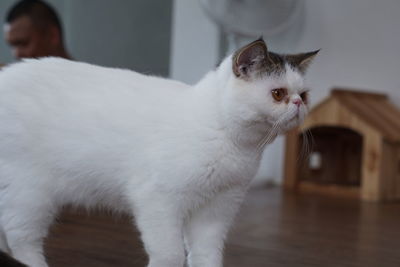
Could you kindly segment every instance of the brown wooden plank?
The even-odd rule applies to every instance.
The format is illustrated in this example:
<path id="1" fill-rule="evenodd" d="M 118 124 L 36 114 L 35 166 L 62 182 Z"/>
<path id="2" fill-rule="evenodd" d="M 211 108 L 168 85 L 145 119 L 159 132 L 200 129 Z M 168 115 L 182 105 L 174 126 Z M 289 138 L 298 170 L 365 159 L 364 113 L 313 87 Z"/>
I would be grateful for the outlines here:
<path id="1" fill-rule="evenodd" d="M 361 98 L 363 103 L 374 113 L 381 118 L 381 122 L 385 124 L 388 128 L 392 128 L 390 130 L 393 135 L 397 135 L 396 134 L 400 136 L 400 111 L 395 108 L 389 101 L 385 100 L 378 100 L 370 98 Z"/>
<path id="2" fill-rule="evenodd" d="M 350 97 L 367 97 L 371 98 L 384 100 L 387 99 L 387 95 L 380 93 L 373 92 L 369 91 L 363 91 L 352 89 L 339 88 L 335 88 L 331 90 L 331 94 L 332 96 L 345 97 L 349 96 Z"/>
<path id="3" fill-rule="evenodd" d="M 387 179 L 387 177 L 381 177 L 381 171 L 383 166 L 382 163 L 382 148 L 383 140 L 379 134 L 371 132 L 369 132 L 364 135 L 363 144 L 362 174 L 361 191 L 361 199 L 368 201 L 379 201 L 383 200 L 382 196 L 384 180 L 382 179 Z"/>
<path id="4" fill-rule="evenodd" d="M 368 123 L 379 132 L 381 132 L 383 136 L 392 142 L 399 142 L 400 140 L 399 133 L 393 130 L 392 126 L 387 125 L 380 115 L 376 113 L 369 109 L 367 105 L 366 105 L 356 97 L 346 97 L 340 96 L 338 98 L 340 102 L 357 115 L 360 120 L 364 120 Z"/>

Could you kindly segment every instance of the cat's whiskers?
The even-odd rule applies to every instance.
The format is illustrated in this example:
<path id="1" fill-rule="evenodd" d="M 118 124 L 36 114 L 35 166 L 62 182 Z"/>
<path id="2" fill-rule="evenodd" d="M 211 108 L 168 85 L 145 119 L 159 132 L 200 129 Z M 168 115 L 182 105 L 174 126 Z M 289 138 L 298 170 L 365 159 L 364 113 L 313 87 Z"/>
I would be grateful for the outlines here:
<path id="1" fill-rule="evenodd" d="M 308 150 L 308 140 L 307 131 L 305 131 L 302 135 L 302 144 L 299 153 L 299 161 L 302 162 L 305 160 L 307 153 L 306 151 Z"/>
<path id="2" fill-rule="evenodd" d="M 299 158 L 300 161 L 304 161 L 308 159 L 311 154 L 314 141 L 312 134 L 310 130 L 305 130 L 302 136 L 303 141 L 300 153 Z"/>
<path id="3" fill-rule="evenodd" d="M 257 152 L 261 152 L 263 150 L 266 140 L 268 140 L 272 134 L 274 127 L 275 129 L 276 121 L 272 126 L 270 130 L 266 132 L 266 133 L 260 141 L 257 146 Z"/>
<path id="4" fill-rule="evenodd" d="M 314 145 L 314 138 L 312 134 L 311 130 L 307 130 L 308 140 L 308 157 L 310 156 Z"/>
<path id="5" fill-rule="evenodd" d="M 266 144 L 270 143 L 275 136 L 277 135 L 277 131 L 276 131 L 280 126 L 283 120 L 283 117 L 282 117 L 276 121 L 272 126 L 271 128 L 261 140 L 257 147 L 257 152 L 262 152 Z"/>

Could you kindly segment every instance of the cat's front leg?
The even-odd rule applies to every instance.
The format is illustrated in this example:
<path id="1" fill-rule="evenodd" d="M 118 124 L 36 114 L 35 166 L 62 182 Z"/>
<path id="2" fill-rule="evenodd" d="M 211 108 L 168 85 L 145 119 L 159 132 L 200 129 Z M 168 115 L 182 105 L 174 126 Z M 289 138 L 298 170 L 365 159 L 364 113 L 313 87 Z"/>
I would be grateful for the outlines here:
<path id="1" fill-rule="evenodd" d="M 148 267 L 184 267 L 185 257 L 182 226 L 183 224 L 183 217 L 178 207 L 179 205 L 170 199 L 152 194 L 148 194 L 149 197 L 141 198 L 135 207 L 135 212 L 136 222 L 141 234 L 145 249 L 149 257 L 149 262 Z"/>
<path id="2" fill-rule="evenodd" d="M 223 263 L 223 254 L 224 242 L 229 229 L 243 199 L 246 191 L 246 188 L 237 187 L 220 193 L 205 206 L 196 211 L 186 224 L 184 229 L 185 241 L 188 252 L 188 265 L 191 267 L 222 267 Z"/>

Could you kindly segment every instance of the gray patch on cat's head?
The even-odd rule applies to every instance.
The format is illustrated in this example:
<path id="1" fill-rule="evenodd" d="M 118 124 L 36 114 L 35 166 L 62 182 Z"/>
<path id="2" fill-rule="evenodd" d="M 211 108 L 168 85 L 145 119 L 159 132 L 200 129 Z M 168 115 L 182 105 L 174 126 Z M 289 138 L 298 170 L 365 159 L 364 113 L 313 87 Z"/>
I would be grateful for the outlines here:
<path id="1" fill-rule="evenodd" d="M 291 55 L 284 55 L 285 60 L 288 64 L 301 73 L 304 74 L 314 58 L 317 55 L 320 50 L 314 50 L 316 51 Z"/>
<path id="2" fill-rule="evenodd" d="M 234 53 L 232 59 L 232 70 L 236 77 L 247 80 L 254 76 L 275 75 L 283 74 L 286 70 L 286 65 L 290 65 L 293 69 L 297 70 L 301 73 L 304 74 L 307 68 L 319 50 L 311 52 L 291 55 L 282 55 L 268 51 L 267 47 L 263 39 L 261 38 L 243 47 Z"/>

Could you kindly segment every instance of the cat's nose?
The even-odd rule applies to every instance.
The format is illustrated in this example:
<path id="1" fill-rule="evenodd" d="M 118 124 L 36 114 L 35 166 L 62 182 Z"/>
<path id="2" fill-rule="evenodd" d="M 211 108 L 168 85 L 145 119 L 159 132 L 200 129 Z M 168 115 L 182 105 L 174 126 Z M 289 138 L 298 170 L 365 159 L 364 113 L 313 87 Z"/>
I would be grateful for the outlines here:
<path id="1" fill-rule="evenodd" d="M 297 107 L 301 107 L 300 106 L 302 102 L 302 100 L 300 99 L 296 99 L 294 100 L 293 101 L 293 105 L 294 103 Z"/>

